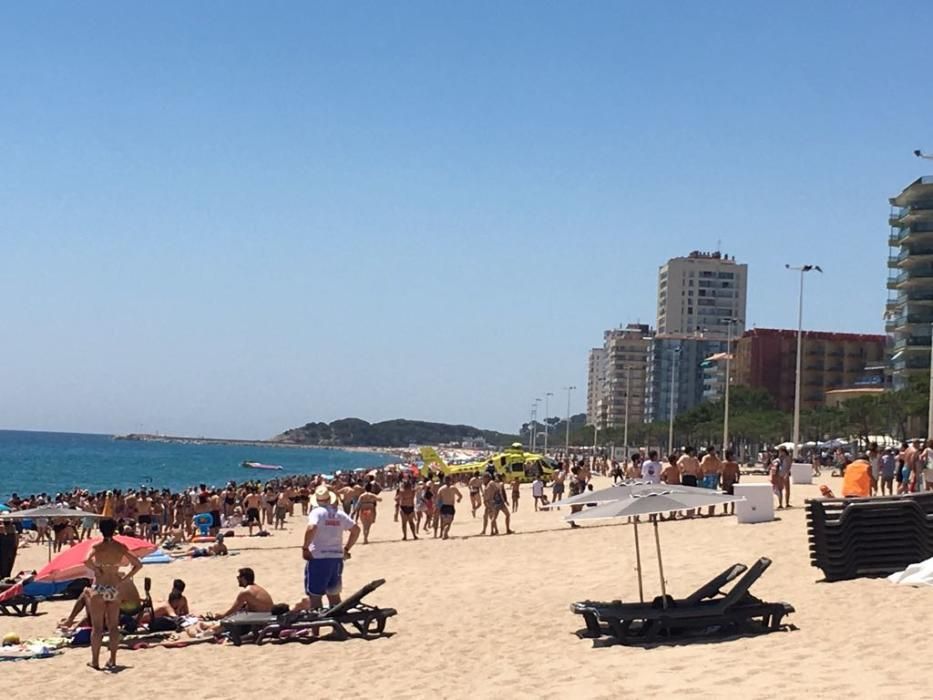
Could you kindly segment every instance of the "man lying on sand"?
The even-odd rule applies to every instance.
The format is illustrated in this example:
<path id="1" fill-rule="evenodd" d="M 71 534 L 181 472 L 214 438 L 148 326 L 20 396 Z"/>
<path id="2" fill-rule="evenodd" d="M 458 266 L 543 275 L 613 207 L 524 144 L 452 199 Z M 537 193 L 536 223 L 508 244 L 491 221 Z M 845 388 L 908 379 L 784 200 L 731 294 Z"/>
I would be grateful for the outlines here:
<path id="1" fill-rule="evenodd" d="M 168 556 L 175 558 L 196 558 L 216 556 L 224 556 L 228 554 L 228 549 L 224 543 L 222 535 L 218 535 L 215 544 L 205 548 L 194 546 L 185 552 L 172 553 Z"/>

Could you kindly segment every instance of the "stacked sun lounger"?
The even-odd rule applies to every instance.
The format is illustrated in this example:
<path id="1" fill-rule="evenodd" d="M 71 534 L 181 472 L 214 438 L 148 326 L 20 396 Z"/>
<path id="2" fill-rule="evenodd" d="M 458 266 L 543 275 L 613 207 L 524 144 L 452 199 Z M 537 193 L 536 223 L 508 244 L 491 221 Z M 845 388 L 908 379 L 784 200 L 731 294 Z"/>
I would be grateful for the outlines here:
<path id="1" fill-rule="evenodd" d="M 783 618 L 795 610 L 789 603 L 768 603 L 752 595 L 749 589 L 771 564 L 771 559 L 761 558 L 748 570 L 742 563 L 731 566 L 684 599 L 658 599 L 650 603 L 623 603 L 616 601 L 605 603 L 585 601 L 570 605 L 572 611 L 583 616 L 586 628 L 577 633 L 582 637 L 596 638 L 608 636 L 623 644 L 650 644 L 721 636 L 765 633 L 783 628 Z M 744 573 L 727 593 L 722 588 Z"/>
<path id="2" fill-rule="evenodd" d="M 822 570 L 828 582 L 862 577 L 887 575 L 904 569 L 909 565 L 933 557 L 933 492 L 908 495 L 850 499 L 819 499 L 806 501 L 806 508 L 811 565 Z"/>

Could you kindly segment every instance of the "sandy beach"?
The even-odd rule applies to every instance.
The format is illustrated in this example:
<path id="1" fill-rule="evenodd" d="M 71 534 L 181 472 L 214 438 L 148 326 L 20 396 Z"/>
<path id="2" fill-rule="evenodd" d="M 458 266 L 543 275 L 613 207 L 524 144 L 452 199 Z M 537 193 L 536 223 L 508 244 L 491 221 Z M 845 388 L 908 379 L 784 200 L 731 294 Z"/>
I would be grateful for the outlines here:
<path id="1" fill-rule="evenodd" d="M 925 647 L 933 620 L 928 590 L 896 587 L 880 578 L 827 584 L 809 563 L 803 499 L 818 495 L 818 485 L 794 487 L 792 509 L 778 512 L 777 521 L 741 526 L 731 516 L 660 524 L 668 592 L 684 595 L 732 563 L 769 556 L 774 563 L 752 591 L 766 600 L 790 602 L 798 611 L 787 619 L 799 629 L 750 638 L 647 649 L 616 646 L 601 649 L 575 635 L 583 620 L 568 611 L 569 603 L 583 598 L 637 600 L 632 527 L 607 521 L 573 530 L 562 520 L 567 511 L 533 512 L 529 486 L 524 486 L 512 536 L 480 537 L 481 520 L 474 521 L 464 499 L 448 540 L 401 541 L 387 495 L 369 545 L 358 545 L 344 572 L 346 593 L 378 577 L 388 580 L 368 601 L 399 609 L 399 615 L 388 622 L 393 636 L 376 640 L 234 647 L 209 643 L 182 649 L 120 650 L 121 673 L 104 675 L 86 668 L 88 649 L 70 649 L 51 659 L 11 662 L 0 665 L 4 697 L 138 697 L 142 692 L 163 697 L 226 698 L 256 693 L 278 696 L 337 695 L 344 697 L 669 697 L 682 693 L 690 697 L 928 697 L 917 666 L 904 660 Z M 184 578 L 194 613 L 227 607 L 236 594 L 235 570 L 249 565 L 276 601 L 295 602 L 301 595 L 303 565 L 299 548 L 304 522 L 296 515 L 286 531 L 265 539 L 238 537 L 228 541 L 238 556 L 147 567 L 136 577 L 151 576 L 155 600 L 164 600 L 173 578 Z M 13 630 L 24 638 L 49 636 L 72 602 L 43 603 L 38 618 L 0 618 L 0 634 Z M 647 529 L 642 541 L 646 596 L 660 594 L 653 542 Z M 47 550 L 33 546 L 21 551 L 17 569 L 44 564 Z M 838 491 L 840 479 L 818 478 Z"/>

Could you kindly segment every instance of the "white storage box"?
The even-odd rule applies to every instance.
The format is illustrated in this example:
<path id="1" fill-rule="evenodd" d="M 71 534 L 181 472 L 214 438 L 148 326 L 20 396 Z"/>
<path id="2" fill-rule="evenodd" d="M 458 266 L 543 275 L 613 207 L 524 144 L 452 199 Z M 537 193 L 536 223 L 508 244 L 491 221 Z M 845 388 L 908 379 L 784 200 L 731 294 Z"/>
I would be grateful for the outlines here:
<path id="1" fill-rule="evenodd" d="M 793 484 L 812 484 L 812 480 L 813 468 L 811 464 L 807 463 L 793 463 L 791 467 L 791 479 Z"/>
<path id="2" fill-rule="evenodd" d="M 771 521 L 774 519 L 774 497 L 771 484 L 740 484 L 734 485 L 734 495 L 745 497 L 745 501 L 740 501 L 735 504 L 735 513 L 739 523 L 751 523 Z"/>

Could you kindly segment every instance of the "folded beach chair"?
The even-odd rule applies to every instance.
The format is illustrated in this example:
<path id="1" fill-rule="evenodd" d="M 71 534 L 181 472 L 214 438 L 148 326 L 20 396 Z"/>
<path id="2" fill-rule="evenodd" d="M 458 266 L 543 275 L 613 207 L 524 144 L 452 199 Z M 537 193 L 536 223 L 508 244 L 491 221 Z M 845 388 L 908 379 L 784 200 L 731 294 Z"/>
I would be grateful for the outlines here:
<path id="1" fill-rule="evenodd" d="M 239 645 L 247 635 L 252 636 L 257 645 L 267 640 L 278 640 L 285 641 L 296 638 L 306 638 L 323 627 L 331 628 L 331 638 L 344 640 L 352 636 L 346 626 L 352 626 L 356 631 L 356 636 L 368 638 L 384 634 L 387 619 L 397 614 L 395 609 L 371 606 L 362 602 L 365 597 L 385 583 L 383 578 L 368 584 L 340 603 L 331 607 L 312 611 L 290 612 L 280 615 L 268 613 L 238 613 L 222 620 L 221 625 L 235 645 Z"/>
<path id="2" fill-rule="evenodd" d="M 571 611 L 584 617 L 586 628 L 577 634 L 582 637 L 597 637 L 612 633 L 607 625 L 601 625 L 598 618 L 602 612 L 608 615 L 620 615 L 632 610 L 639 610 L 645 607 L 645 603 L 631 603 L 627 604 L 620 601 L 605 602 L 589 601 L 581 601 L 570 605 Z M 747 567 L 743 564 L 737 563 L 729 567 L 699 588 L 686 598 L 678 600 L 669 600 L 670 607 L 687 607 L 695 605 L 702 601 L 725 595 L 721 589 L 727 584 L 746 571 Z"/>
<path id="3" fill-rule="evenodd" d="M 0 615 L 17 616 L 36 615 L 38 605 L 44 598 L 29 595 L 24 592 L 24 586 L 33 579 L 30 577 L 16 582 L 12 585 L 0 591 Z"/>
<path id="4" fill-rule="evenodd" d="M 718 598 L 693 601 L 689 604 L 681 604 L 677 601 L 669 601 L 667 607 L 658 604 L 622 606 L 618 609 L 604 609 L 596 611 L 597 618 L 606 624 L 614 637 L 623 644 L 651 643 L 688 637 L 706 637 L 731 633 L 762 633 L 781 629 L 783 617 L 795 611 L 788 603 L 767 603 L 750 594 L 749 589 L 772 563 L 770 559 L 762 557 L 738 581 L 729 592 Z"/>

